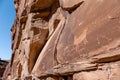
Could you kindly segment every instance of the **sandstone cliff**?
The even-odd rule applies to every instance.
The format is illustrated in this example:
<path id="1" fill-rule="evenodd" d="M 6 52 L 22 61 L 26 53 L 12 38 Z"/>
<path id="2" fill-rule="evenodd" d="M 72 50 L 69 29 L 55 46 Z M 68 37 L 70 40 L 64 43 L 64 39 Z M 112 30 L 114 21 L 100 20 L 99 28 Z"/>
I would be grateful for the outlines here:
<path id="1" fill-rule="evenodd" d="M 8 63 L 8 61 L 2 60 L 0 58 L 0 80 L 2 80 L 2 77 L 5 70 Z"/>
<path id="2" fill-rule="evenodd" d="M 10 62 L 3 76 L 3 80 L 120 80 L 120 0 L 14 0 L 17 15 L 13 26 L 11 30 L 12 34 L 12 57 Z"/>

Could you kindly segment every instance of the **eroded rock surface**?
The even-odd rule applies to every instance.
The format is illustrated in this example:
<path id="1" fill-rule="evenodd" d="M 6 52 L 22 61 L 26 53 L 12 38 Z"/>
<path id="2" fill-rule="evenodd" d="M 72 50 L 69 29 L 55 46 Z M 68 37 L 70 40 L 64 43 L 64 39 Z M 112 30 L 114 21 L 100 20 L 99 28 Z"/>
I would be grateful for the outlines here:
<path id="1" fill-rule="evenodd" d="M 15 0 L 16 18 L 13 26 L 11 30 L 12 32 L 12 49 L 13 51 L 11 60 L 7 67 L 2 80 L 119 80 L 120 78 L 120 21 L 120 0 Z"/>
<path id="2" fill-rule="evenodd" d="M 3 76 L 5 70 L 8 63 L 8 61 L 2 60 L 0 58 L 0 80 L 2 80 L 2 76 Z"/>

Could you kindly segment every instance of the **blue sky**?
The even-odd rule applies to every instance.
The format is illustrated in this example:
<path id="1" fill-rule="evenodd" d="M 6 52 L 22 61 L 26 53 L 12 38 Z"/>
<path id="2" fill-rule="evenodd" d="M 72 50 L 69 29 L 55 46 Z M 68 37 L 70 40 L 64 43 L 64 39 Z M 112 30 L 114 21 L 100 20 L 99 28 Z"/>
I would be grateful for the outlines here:
<path id="1" fill-rule="evenodd" d="M 7 60 L 11 58 L 12 51 L 11 50 L 11 34 L 10 30 L 13 24 L 15 18 L 16 12 L 15 14 L 14 4 L 13 0 L 0 0 L 0 58 L 3 59 Z"/>

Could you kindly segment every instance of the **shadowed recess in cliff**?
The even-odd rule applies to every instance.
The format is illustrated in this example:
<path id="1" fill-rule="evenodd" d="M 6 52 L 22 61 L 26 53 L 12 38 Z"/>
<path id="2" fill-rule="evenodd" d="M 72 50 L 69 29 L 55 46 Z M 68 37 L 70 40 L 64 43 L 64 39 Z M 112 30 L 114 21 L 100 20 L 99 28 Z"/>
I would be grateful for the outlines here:
<path id="1" fill-rule="evenodd" d="M 31 29 L 32 30 L 34 34 L 34 38 L 31 43 L 30 46 L 30 51 L 29 58 L 30 56 L 28 63 L 29 67 L 28 68 L 29 72 L 31 73 L 32 70 L 38 58 L 38 57 L 47 41 L 48 34 L 49 32 L 48 33 L 48 28 L 44 29 L 43 27 L 40 27 L 44 25 L 44 26 L 49 27 L 45 25 L 47 25 L 50 17 L 55 13 L 59 6 L 59 2 L 56 0 L 48 0 L 48 2 L 50 1 L 51 6 L 47 6 L 48 8 L 45 8 L 45 5 L 45 4 L 43 5 L 44 7 L 43 7 L 36 3 L 40 3 L 40 4 L 45 1 L 41 1 L 39 0 L 39 1 L 33 4 L 33 6 L 36 6 L 36 8 L 34 7 L 36 13 L 35 14 L 32 18 L 33 18 L 33 22 L 32 20 L 33 25 Z M 40 38 L 36 39 L 36 38 L 40 36 Z M 44 20 L 47 18 L 48 20 Z M 31 10 L 33 10 L 32 7 Z M 31 12 L 34 13 L 34 12 L 35 11 Z M 47 12 L 47 16 L 46 14 Z M 48 9 L 49 8 L 51 8 L 49 9 Z"/>

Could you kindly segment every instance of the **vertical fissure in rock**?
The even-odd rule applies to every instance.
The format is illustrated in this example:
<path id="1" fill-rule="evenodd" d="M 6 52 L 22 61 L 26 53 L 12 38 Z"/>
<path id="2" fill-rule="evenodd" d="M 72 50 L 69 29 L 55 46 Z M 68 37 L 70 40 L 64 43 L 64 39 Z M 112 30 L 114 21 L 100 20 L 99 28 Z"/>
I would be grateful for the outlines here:
<path id="1" fill-rule="evenodd" d="M 54 32 L 60 22 L 60 20 L 56 19 L 54 22 Z"/>
<path id="2" fill-rule="evenodd" d="M 108 80 L 111 80 L 111 65 L 109 63 L 108 66 L 106 70 L 107 70 L 107 72 L 108 78 L 107 76 Z"/>
<path id="3" fill-rule="evenodd" d="M 61 24 L 61 22 L 57 25 L 59 25 L 60 23 L 60 27 L 62 27 L 59 33 L 58 34 L 58 35 L 55 42 L 54 51 L 54 58 L 57 64 L 59 64 L 59 62 L 57 58 L 57 46 L 61 35 L 65 26 L 65 22 L 64 23 Z M 64 17 L 61 21 L 64 21 L 62 20 L 66 21 L 64 20 Z"/>
<path id="4" fill-rule="evenodd" d="M 22 27 L 20 25 L 19 32 L 18 39 L 16 47 L 17 50 L 19 47 L 22 35 Z"/>
<path id="5" fill-rule="evenodd" d="M 15 53 L 12 53 L 11 61 L 10 62 L 10 66 L 12 67 L 14 59 Z"/>

